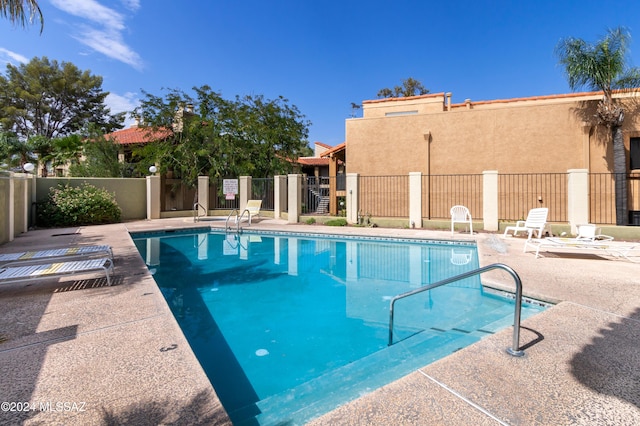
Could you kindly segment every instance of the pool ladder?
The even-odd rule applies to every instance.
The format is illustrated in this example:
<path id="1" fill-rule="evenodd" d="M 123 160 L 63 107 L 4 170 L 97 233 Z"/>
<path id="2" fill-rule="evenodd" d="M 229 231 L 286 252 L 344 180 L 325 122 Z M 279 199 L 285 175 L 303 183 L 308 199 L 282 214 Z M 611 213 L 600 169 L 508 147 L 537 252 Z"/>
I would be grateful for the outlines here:
<path id="1" fill-rule="evenodd" d="M 229 225 L 229 221 L 235 212 L 236 227 L 235 231 L 238 235 L 242 232 L 242 228 L 239 226 L 246 212 L 249 219 L 250 217 L 250 212 L 248 209 L 244 209 L 238 217 L 239 209 L 233 209 L 229 214 L 225 222 L 225 232 L 231 232 L 235 230 Z M 250 219 L 248 223 L 250 224 Z"/>
<path id="2" fill-rule="evenodd" d="M 516 272 L 510 267 L 504 264 L 493 264 L 448 278 L 426 286 L 395 296 L 390 303 L 389 338 L 388 346 L 393 345 L 394 306 L 396 301 L 404 298 L 448 284 L 468 278 L 495 269 L 502 269 L 508 272 L 514 280 L 516 285 L 513 338 L 512 346 L 505 351 L 513 356 L 520 357 L 524 355 L 524 351 L 519 348 L 520 323 L 521 319 L 522 289 L 522 283 L 520 278 Z"/>

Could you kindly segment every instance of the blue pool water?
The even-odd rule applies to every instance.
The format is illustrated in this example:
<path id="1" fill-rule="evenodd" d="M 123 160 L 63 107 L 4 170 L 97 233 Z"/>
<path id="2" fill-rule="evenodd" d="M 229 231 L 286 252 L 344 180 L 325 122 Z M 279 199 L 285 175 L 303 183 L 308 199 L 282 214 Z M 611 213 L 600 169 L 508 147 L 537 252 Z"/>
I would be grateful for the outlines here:
<path id="1" fill-rule="evenodd" d="M 332 238 L 306 234 L 246 233 L 239 235 L 211 232 L 166 234 L 134 234 L 133 238 L 191 346 L 234 424 L 301 424 L 512 324 L 514 307 L 513 300 L 483 288 L 477 276 L 400 300 L 395 305 L 394 345 L 388 346 L 390 299 L 396 295 L 477 268 L 478 258 L 475 244 L 411 240 Z M 541 311 L 543 306 L 524 303 L 522 313 L 523 319 Z"/>

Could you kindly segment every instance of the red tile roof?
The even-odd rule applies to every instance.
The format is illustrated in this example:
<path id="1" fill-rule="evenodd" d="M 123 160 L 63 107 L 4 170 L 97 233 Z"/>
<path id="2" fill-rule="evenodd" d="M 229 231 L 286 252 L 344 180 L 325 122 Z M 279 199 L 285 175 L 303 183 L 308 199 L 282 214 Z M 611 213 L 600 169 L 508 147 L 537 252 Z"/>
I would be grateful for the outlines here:
<path id="1" fill-rule="evenodd" d="M 297 161 L 299 164 L 309 166 L 328 166 L 330 161 L 328 158 L 308 157 L 299 157 Z"/>
<path id="2" fill-rule="evenodd" d="M 105 135 L 105 138 L 114 142 L 122 145 L 139 144 L 143 144 L 165 139 L 172 135 L 172 131 L 168 129 L 153 130 L 149 128 L 141 128 L 135 125 L 129 128 L 116 131 Z"/>

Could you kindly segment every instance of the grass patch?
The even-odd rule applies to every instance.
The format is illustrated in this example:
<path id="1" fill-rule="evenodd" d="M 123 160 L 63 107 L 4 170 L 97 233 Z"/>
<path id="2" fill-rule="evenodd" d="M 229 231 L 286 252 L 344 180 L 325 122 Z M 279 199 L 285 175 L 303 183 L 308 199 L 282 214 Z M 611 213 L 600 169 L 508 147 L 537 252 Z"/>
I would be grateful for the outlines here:
<path id="1" fill-rule="evenodd" d="M 347 223 L 346 219 L 343 219 L 339 218 L 337 219 L 327 220 L 329 221 L 325 222 L 325 225 L 330 226 L 345 226 L 348 224 Z"/>

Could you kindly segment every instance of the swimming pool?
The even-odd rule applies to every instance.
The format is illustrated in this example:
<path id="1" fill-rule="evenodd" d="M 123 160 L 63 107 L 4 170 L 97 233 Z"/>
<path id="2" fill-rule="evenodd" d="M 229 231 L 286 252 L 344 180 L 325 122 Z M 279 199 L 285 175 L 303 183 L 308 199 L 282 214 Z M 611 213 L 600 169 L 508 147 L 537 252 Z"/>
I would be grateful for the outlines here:
<path id="1" fill-rule="evenodd" d="M 303 423 L 472 343 L 513 323 L 513 301 L 483 288 L 477 276 L 400 300 L 395 307 L 394 345 L 388 346 L 389 301 L 398 294 L 477 268 L 478 258 L 475 244 L 462 242 L 424 241 L 352 237 L 339 238 L 307 234 L 248 232 L 239 235 L 216 232 L 167 234 L 133 234 L 133 238 L 191 346 L 234 424 Z M 526 318 L 544 309 L 541 305 L 523 304 L 522 317 Z"/>

